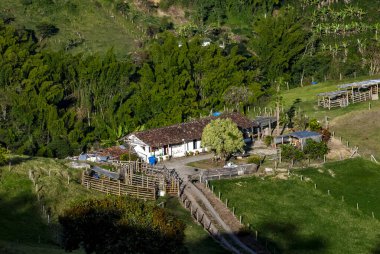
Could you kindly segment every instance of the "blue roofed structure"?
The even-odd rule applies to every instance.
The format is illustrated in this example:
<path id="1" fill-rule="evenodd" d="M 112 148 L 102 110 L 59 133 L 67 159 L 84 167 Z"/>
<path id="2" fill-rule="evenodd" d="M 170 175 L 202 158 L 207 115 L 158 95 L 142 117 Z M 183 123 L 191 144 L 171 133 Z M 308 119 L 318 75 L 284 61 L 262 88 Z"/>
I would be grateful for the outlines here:
<path id="1" fill-rule="evenodd" d="M 290 143 L 301 148 L 302 150 L 305 145 L 306 145 L 306 141 L 307 139 L 311 139 L 315 141 L 320 142 L 322 141 L 322 135 L 319 133 L 311 131 L 299 131 L 291 133 L 275 137 L 274 139 L 274 143 L 276 146 L 280 144 L 285 144 Z"/>

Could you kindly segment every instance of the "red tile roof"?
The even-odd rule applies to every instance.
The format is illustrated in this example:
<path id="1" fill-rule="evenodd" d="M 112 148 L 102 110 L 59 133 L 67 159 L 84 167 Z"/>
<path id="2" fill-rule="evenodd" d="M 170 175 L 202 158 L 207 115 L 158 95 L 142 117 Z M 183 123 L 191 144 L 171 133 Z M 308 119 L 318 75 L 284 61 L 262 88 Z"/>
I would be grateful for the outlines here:
<path id="1" fill-rule="evenodd" d="M 139 139 L 148 145 L 152 147 L 161 147 L 164 145 L 175 144 L 179 144 L 185 141 L 200 140 L 201 138 L 204 127 L 212 120 L 219 118 L 225 119 L 230 118 L 234 122 L 235 122 L 240 129 L 249 129 L 254 127 L 254 123 L 246 117 L 238 113 L 231 113 L 227 114 L 223 114 L 218 117 L 213 116 L 201 118 L 193 121 L 173 125 L 160 128 L 152 129 L 140 132 L 133 133 L 130 135 L 135 135 Z"/>

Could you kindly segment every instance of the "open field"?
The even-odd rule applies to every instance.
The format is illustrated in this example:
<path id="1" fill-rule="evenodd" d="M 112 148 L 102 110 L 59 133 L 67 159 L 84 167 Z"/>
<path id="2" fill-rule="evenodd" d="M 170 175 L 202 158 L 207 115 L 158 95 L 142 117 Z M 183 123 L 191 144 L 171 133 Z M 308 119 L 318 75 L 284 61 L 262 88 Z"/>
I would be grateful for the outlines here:
<path id="1" fill-rule="evenodd" d="M 222 199 L 228 198 L 230 207 L 235 207 L 236 215 L 242 215 L 244 224 L 249 223 L 252 230 L 257 232 L 263 244 L 268 244 L 270 250 L 280 253 L 378 253 L 380 249 L 380 223 L 378 219 L 374 219 L 368 214 L 367 209 L 379 209 L 373 202 L 375 198 L 373 194 L 380 191 L 380 185 L 375 183 L 380 181 L 379 173 L 370 176 L 377 180 L 371 180 L 370 191 L 365 187 L 355 195 L 354 190 L 359 190 L 368 179 L 368 175 L 356 173 L 356 178 L 348 174 L 341 178 L 333 179 L 338 181 L 336 189 L 345 184 L 351 186 L 340 190 L 349 199 L 345 203 L 332 195 L 328 195 L 326 189 L 320 188 L 314 189 L 314 183 L 301 181 L 299 177 L 291 177 L 288 181 L 274 178 L 260 178 L 256 177 L 227 180 L 214 181 L 215 190 L 222 192 Z M 363 206 L 363 210 L 356 210 L 350 201 L 350 192 L 352 197 L 365 201 L 365 194 L 369 195 L 371 208 Z M 351 165 L 352 161 L 344 161 L 339 167 L 336 163 L 335 168 L 343 170 L 346 166 Z M 352 170 L 359 169 L 362 162 L 358 160 Z M 375 170 L 368 165 L 368 172 Z M 316 179 L 323 184 L 322 177 Z"/>
<path id="2" fill-rule="evenodd" d="M 297 174 L 310 178 L 312 181 L 312 185 L 317 184 L 317 188 L 326 194 L 330 190 L 331 196 L 340 201 L 344 195 L 344 201 L 352 207 L 356 208 L 357 202 L 359 205 L 359 209 L 364 213 L 371 216 L 373 211 L 376 218 L 380 220 L 380 204 L 379 200 L 380 182 L 380 166 L 367 160 L 359 158 L 339 162 L 327 163 L 321 168 L 314 168 L 298 170 Z"/>
<path id="3" fill-rule="evenodd" d="M 19 254 L 17 253 L 45 254 L 66 253 L 55 243 L 57 236 L 57 232 L 54 225 L 57 223 L 57 216 L 68 206 L 74 202 L 79 202 L 84 199 L 92 197 L 97 197 L 104 194 L 83 188 L 80 183 L 81 170 L 68 168 L 64 165 L 65 161 L 43 158 L 19 157 L 13 157 L 11 165 L 0 167 L 0 253 L 6 253 Z M 193 221 L 187 211 L 181 207 L 176 198 L 168 198 L 166 208 L 185 222 L 187 226 L 185 232 L 185 244 L 190 253 L 226 253 L 202 228 Z M 46 205 L 51 211 L 51 222 L 52 226 L 47 226 L 47 217 L 42 215 L 41 208 L 37 200 L 37 195 L 32 182 L 28 177 L 29 168 L 34 171 L 37 179 L 38 192 Z M 82 253 L 80 250 L 73 253 Z M 70 183 L 68 183 L 68 175 L 70 178 Z"/>
<path id="4" fill-rule="evenodd" d="M 336 117 L 331 123 L 331 129 L 336 131 L 336 134 L 343 137 L 351 143 L 359 147 L 359 153 L 367 157 L 373 154 L 380 163 L 380 137 L 379 133 L 380 127 L 380 107 L 377 107 L 370 110 L 367 109 L 348 113 L 339 117 Z"/>

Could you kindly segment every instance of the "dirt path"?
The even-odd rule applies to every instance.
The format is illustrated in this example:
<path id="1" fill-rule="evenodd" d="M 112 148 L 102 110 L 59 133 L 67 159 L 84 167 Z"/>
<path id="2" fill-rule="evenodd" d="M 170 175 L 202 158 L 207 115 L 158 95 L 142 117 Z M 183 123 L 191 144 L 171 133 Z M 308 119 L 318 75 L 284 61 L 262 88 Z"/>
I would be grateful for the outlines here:
<path id="1" fill-rule="evenodd" d="M 328 146 L 330 150 L 326 157 L 326 158 L 330 160 L 334 160 L 345 159 L 350 158 L 351 154 L 352 154 L 351 149 L 347 148 L 340 140 L 334 137 L 331 137 L 331 139 L 328 144 Z"/>

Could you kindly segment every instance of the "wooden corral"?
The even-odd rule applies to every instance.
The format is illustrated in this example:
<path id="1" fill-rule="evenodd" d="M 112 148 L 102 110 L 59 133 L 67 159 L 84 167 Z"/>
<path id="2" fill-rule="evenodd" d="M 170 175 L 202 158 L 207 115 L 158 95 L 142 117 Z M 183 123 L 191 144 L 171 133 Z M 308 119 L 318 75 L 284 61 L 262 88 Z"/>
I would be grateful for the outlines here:
<path id="1" fill-rule="evenodd" d="M 165 167 L 160 168 L 152 166 L 144 162 L 126 161 L 112 161 L 112 164 L 118 168 L 118 173 L 109 172 L 99 177 L 92 177 L 91 175 L 84 173 L 82 179 L 82 184 L 88 188 L 97 190 L 105 193 L 117 195 L 126 195 L 143 199 L 156 199 L 158 195 L 168 194 L 169 195 L 178 195 L 179 187 L 181 183 L 181 180 L 174 170 L 170 170 Z M 106 177 L 110 175 L 115 175 L 118 177 Z"/>
<path id="2" fill-rule="evenodd" d="M 105 179 L 103 178 L 98 179 L 90 176 L 83 173 L 82 179 L 82 183 L 86 188 L 96 190 L 108 194 L 116 195 L 123 196 L 121 195 L 142 199 L 151 200 L 155 200 L 157 195 L 156 192 L 156 188 L 152 187 L 141 186 L 125 184 L 120 180 Z"/>
<path id="3" fill-rule="evenodd" d="M 317 95 L 318 101 L 318 106 L 330 109 L 336 107 L 345 107 L 352 103 L 356 103 L 371 100 L 379 100 L 379 88 L 380 80 L 366 80 L 368 81 L 357 82 L 346 84 L 340 85 L 337 87 L 341 90 L 331 92 L 321 93 Z"/>

